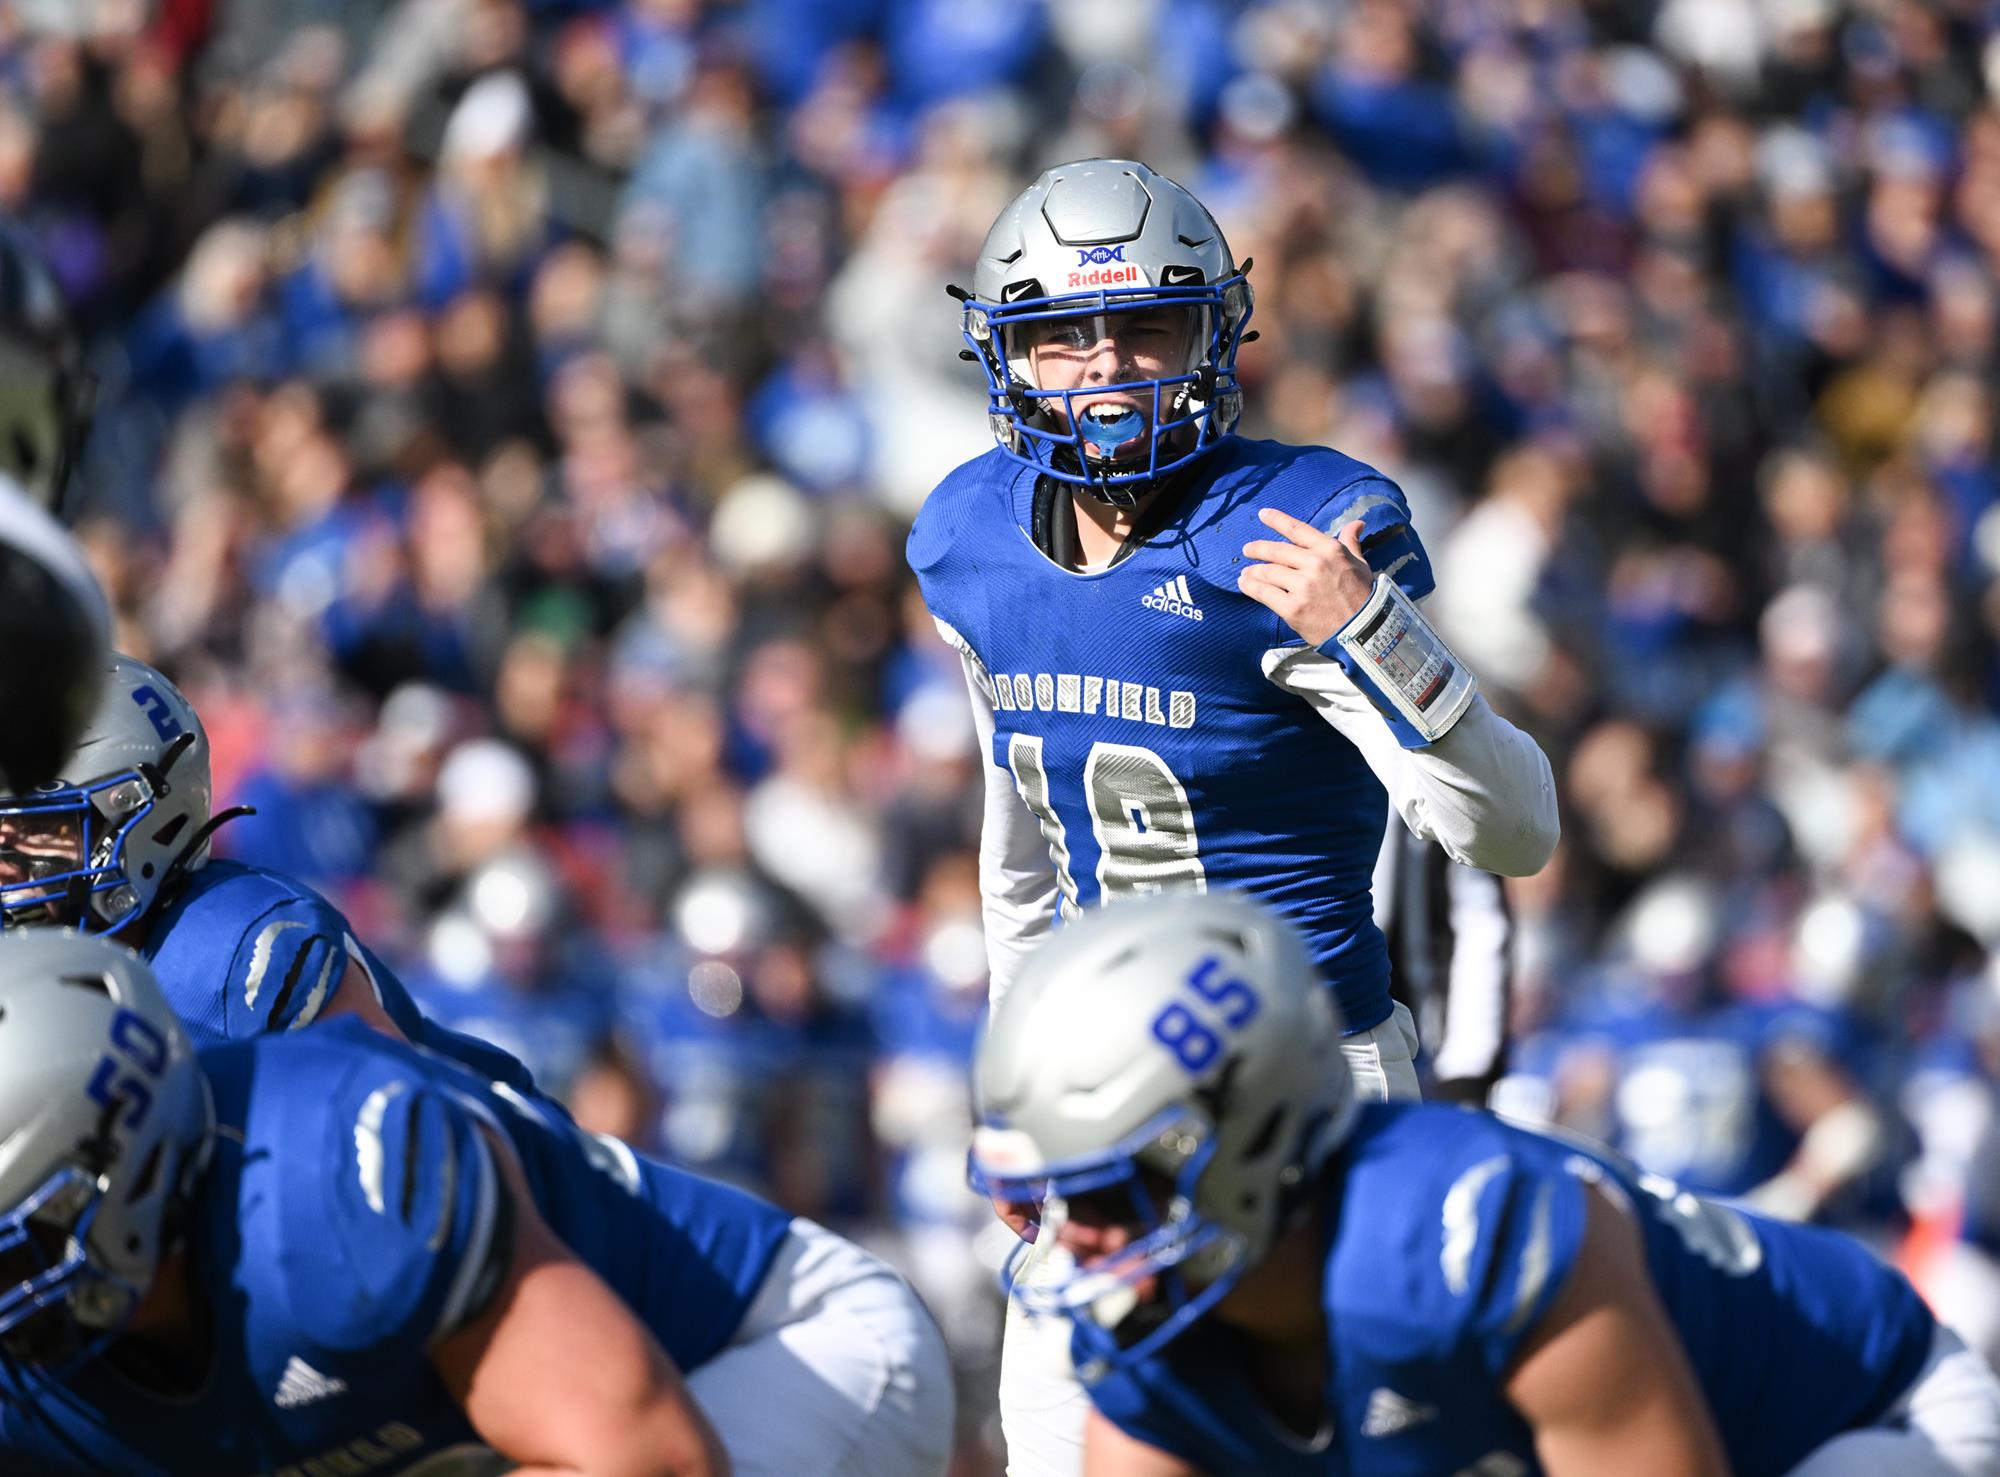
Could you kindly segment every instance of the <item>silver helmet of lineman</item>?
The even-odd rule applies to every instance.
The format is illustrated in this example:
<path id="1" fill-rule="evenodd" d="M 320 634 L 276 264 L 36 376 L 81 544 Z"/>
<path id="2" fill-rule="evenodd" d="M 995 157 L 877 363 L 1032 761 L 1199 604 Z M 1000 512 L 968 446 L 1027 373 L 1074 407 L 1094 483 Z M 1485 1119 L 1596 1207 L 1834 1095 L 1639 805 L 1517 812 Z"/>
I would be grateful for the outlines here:
<path id="1" fill-rule="evenodd" d="M 35 789 L 0 795 L 0 926 L 55 924 L 93 933 L 111 933 L 144 914 L 176 871 L 205 861 L 212 800 L 209 745 L 199 718 L 182 692 L 159 671 L 133 657 L 113 653 L 105 670 L 97 710 L 55 779 Z"/>
<path id="2" fill-rule="evenodd" d="M 1234 895 L 1177 893 L 1121 902 L 1075 920 L 1034 955 L 993 1013 L 977 1052 L 975 1079 L 980 1118 L 972 1149 L 973 1177 L 990 1195 L 1040 1206 L 1042 1248 L 1082 1206 L 1138 1229 L 1125 1249 L 1062 1278 L 1016 1265 L 1010 1280 L 1028 1312 L 1070 1317 L 1095 1358 L 1111 1366 L 1147 1355 L 1204 1313 L 1269 1249 L 1312 1170 L 1338 1145 L 1352 1121 L 1355 1096 L 1339 1043 L 1338 1012 L 1292 927 L 1258 904 Z"/>
<path id="3" fill-rule="evenodd" d="M 206 1163 L 215 1119 L 210 1093 L 190 1042 L 145 963 L 109 940 L 34 928 L 0 937 L 0 1355 L 44 1368 L 72 1365 L 115 1336 L 147 1291 L 187 1198 Z"/>
<path id="4" fill-rule="evenodd" d="M 1235 360 L 1252 308 L 1252 292 L 1212 214 L 1185 188 L 1137 161 L 1089 158 L 1048 169 L 1001 212 L 980 249 L 972 290 L 952 289 L 963 305 L 963 335 L 989 381 L 989 422 L 999 446 L 1010 456 L 1107 502 L 1129 507 L 1161 478 L 1195 460 L 1235 427 L 1242 407 Z M 1161 375 L 1090 387 L 1092 395 L 1120 390 L 1145 410 L 1101 404 L 1074 408 L 1075 388 L 1038 386 L 1026 343 L 1034 325 L 1086 315 L 1120 315 L 1174 309 L 1187 315 L 1179 359 Z"/>

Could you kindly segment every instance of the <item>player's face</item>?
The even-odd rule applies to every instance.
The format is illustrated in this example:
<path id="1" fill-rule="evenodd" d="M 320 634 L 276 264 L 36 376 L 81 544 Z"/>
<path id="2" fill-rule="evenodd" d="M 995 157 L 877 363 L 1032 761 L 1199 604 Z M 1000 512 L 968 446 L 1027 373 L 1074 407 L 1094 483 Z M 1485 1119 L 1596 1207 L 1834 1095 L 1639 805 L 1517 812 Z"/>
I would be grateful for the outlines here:
<path id="1" fill-rule="evenodd" d="M 1024 323 L 1012 331 L 1020 335 L 1033 385 L 1040 390 L 1081 391 L 1069 398 L 1046 401 L 1052 415 L 1065 420 L 1073 408 L 1079 415 L 1095 406 L 1128 407 L 1149 420 L 1154 410 L 1151 391 L 1100 388 L 1171 378 L 1187 373 L 1192 360 L 1198 313 L 1188 308 L 1166 307 L 1127 312 L 1085 314 Z M 1123 456 L 1143 455 L 1148 440 L 1143 437 L 1132 440 Z"/>
<path id="2" fill-rule="evenodd" d="M 1114 1270 L 1125 1251 L 1149 1233 L 1151 1227 L 1129 1183 L 1064 1198 L 1058 1224 L 1057 1244 L 1070 1252 L 1084 1270 Z M 1164 1206 L 1174 1194 L 1172 1183 L 1164 1177 L 1146 1171 L 1139 1176 L 1145 1197 L 1152 1205 Z M 1129 1284 L 1140 1302 L 1149 1301 L 1158 1287 L 1158 1277 L 1146 1276 Z"/>
<path id="3" fill-rule="evenodd" d="M 10 886 L 77 870 L 83 863 L 83 817 L 77 810 L 0 810 L 0 886 Z"/>
<path id="4" fill-rule="evenodd" d="M 135 1294 L 124 1286 L 102 1278 L 78 1278 L 62 1269 L 73 1264 L 73 1249 L 90 1234 L 89 1218 L 99 1198 L 94 1179 L 73 1168 L 59 1172 L 0 1228 L 0 1297 L 37 1285 L 46 1295 L 39 1304 L 11 1311 L 0 1334 L 0 1355 L 30 1366 L 51 1367 L 73 1359 L 83 1351 L 87 1336 L 74 1315 L 87 1303 L 98 1328 L 116 1327 L 129 1315 Z"/>

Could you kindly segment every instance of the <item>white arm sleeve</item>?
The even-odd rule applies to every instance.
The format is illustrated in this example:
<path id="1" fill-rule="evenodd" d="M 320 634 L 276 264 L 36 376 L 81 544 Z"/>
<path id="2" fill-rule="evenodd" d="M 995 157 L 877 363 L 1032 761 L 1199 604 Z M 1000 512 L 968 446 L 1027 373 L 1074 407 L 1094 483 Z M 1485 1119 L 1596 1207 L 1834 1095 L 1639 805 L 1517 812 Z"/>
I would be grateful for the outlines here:
<path id="1" fill-rule="evenodd" d="M 989 968 L 989 999 L 996 1005 L 1015 979 L 1028 952 L 1051 931 L 1060 902 L 1056 873 L 1039 823 L 1016 790 L 1011 772 L 992 762 L 996 723 L 989 681 L 978 658 L 951 627 L 939 620 L 939 632 L 960 654 L 970 695 L 984 794 L 979 860 L 983 918 Z"/>
<path id="2" fill-rule="evenodd" d="M 1266 678 L 1303 699 L 1359 750 L 1412 832 L 1421 839 L 1435 839 L 1454 860 L 1478 869 L 1514 876 L 1532 875 L 1547 862 L 1560 835 L 1553 778 L 1548 759 L 1532 739 L 1494 712 L 1483 696 L 1475 696 L 1461 718 L 1438 741 L 1420 749 L 1404 749 L 1377 710 L 1334 660 L 1307 646 L 1285 646 L 1266 651 L 1262 664 Z"/>

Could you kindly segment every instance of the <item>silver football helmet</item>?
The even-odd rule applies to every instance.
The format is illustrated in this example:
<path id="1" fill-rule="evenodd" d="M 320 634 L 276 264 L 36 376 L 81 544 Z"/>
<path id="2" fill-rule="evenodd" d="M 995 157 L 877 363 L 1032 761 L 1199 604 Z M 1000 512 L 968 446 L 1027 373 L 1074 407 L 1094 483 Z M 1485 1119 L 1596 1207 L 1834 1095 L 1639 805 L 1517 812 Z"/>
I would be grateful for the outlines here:
<path id="1" fill-rule="evenodd" d="M 1160 478 L 1191 462 L 1234 428 L 1242 406 L 1234 361 L 1253 307 L 1251 290 L 1212 215 L 1188 190 L 1136 160 L 1090 159 L 1057 166 L 1045 172 L 1002 211 L 980 249 L 972 291 L 951 289 L 963 304 L 963 334 L 989 381 L 989 422 L 998 443 L 1013 458 L 1111 503 L 1130 507 Z M 1039 385 L 1033 348 L 1051 334 L 1068 333 L 1094 344 L 1139 313 L 1161 327 L 1163 372 L 1086 387 Z"/>
<path id="2" fill-rule="evenodd" d="M 1038 1246 L 1046 1247 L 1088 1195 L 1091 1215 L 1135 1228 L 1130 1245 L 1065 1277 L 1012 1276 L 1013 1292 L 1029 1312 L 1069 1317 L 1094 1358 L 1110 1366 L 1146 1356 L 1208 1310 L 1268 1251 L 1311 1173 L 1339 1143 L 1352 1122 L 1355 1094 L 1339 1045 L 1338 1010 L 1289 924 L 1241 896 L 1214 893 L 1140 898 L 1082 916 L 1038 950 L 993 1012 L 975 1058 L 979 1119 L 971 1154 L 974 1184 L 1000 1200 L 1039 1206 Z M 1012 1270 L 1018 1273 L 1033 1253 L 1025 1247 Z M 1156 1279 L 1158 1292 L 1142 1299 L 1141 1288 Z"/>
<path id="3" fill-rule="evenodd" d="M 114 931 L 143 914 L 175 871 L 204 862 L 212 823 L 209 743 L 196 712 L 176 686 L 148 664 L 115 652 L 109 660 L 96 713 L 54 780 L 36 790 L 0 795 L 0 925 L 55 924 L 93 933 Z"/>
<path id="4" fill-rule="evenodd" d="M 111 941 L 33 928 L 0 937 L 0 1355 L 44 1368 L 69 1366 L 113 1338 L 149 1288 L 181 1212 L 207 1160 L 215 1120 L 211 1097 L 191 1044 L 144 961 Z"/>

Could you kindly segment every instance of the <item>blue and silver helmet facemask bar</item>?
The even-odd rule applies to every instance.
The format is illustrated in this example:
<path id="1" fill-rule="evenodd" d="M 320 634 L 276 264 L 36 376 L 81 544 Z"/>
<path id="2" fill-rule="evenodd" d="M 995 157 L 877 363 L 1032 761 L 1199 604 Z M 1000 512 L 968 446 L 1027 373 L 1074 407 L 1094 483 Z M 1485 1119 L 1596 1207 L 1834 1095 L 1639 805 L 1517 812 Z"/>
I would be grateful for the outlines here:
<path id="1" fill-rule="evenodd" d="M 141 1291 L 96 1269 L 86 1247 L 105 1194 L 102 1179 L 73 1164 L 60 1168 L 24 1201 L 0 1217 L 0 1356 L 56 1379 L 90 1359 L 118 1335 L 138 1305 Z"/>
<path id="2" fill-rule="evenodd" d="M 1234 361 L 1252 312 L 1245 263 L 1240 271 L 1218 283 L 1170 287 L 1142 287 L 1022 298 L 1002 304 L 982 303 L 954 288 L 963 303 L 962 335 L 989 382 L 989 421 L 1005 454 L 1047 475 L 1125 506 L 1135 502 L 1154 482 L 1196 461 L 1222 437 L 1218 408 L 1241 397 Z M 1013 372 L 1004 347 L 1005 331 L 1036 321 L 1100 314 L 1141 312 L 1166 307 L 1207 309 L 1208 331 L 1205 352 L 1188 374 L 1050 392 L 1027 385 Z M 1144 430 L 1105 426 L 1096 435 L 1080 432 L 1071 397 L 1121 392 L 1151 403 L 1151 438 L 1141 465 L 1118 471 L 1109 455 Z M 1053 402 L 1061 402 L 1068 429 L 1057 429 L 1058 417 L 1043 413 L 1048 425 L 1035 425 L 1032 418 Z M 1192 427 L 1192 445 L 1176 454 L 1166 444 Z M 1198 403 L 1185 414 L 1165 420 L 1166 409 L 1183 400 Z M 1086 441 L 1097 453 L 1086 455 Z"/>
<path id="3" fill-rule="evenodd" d="M 0 926 L 10 927 L 51 922 L 90 934 L 116 932 L 143 911 L 144 898 L 126 869 L 128 837 L 171 792 L 173 767 L 196 745 L 196 734 L 184 730 L 169 743 L 156 764 L 146 763 L 79 785 L 54 785 L 29 794 L 0 795 Z M 18 836 L 37 822 L 72 815 L 77 817 L 77 843 L 70 847 L 70 866 L 22 851 Z M 163 871 L 172 872 L 207 834 L 236 811 L 211 820 Z M 170 822 L 170 829 L 153 838 L 162 844 L 172 843 L 184 827 Z M 147 871 L 155 893 L 166 879 Z M 31 873 L 12 882 L 4 880 L 16 871 Z"/>
<path id="4" fill-rule="evenodd" d="M 1037 1238 L 1016 1247 L 1000 1273 L 1001 1288 L 1030 1316 L 1068 1319 L 1089 1359 L 1078 1371 L 1086 1382 L 1149 1357 L 1206 1313 L 1234 1286 L 1245 1268 L 1247 1248 L 1240 1234 L 1203 1219 L 1194 1209 L 1196 1188 L 1216 1149 L 1212 1132 L 1192 1132 L 1183 1109 L 1169 1108 L 1117 1145 L 1098 1154 L 1053 1165 L 1030 1177 L 984 1173 L 975 1160 L 967 1173 L 974 1188 L 992 1199 L 1039 1206 Z M 1064 1271 L 1066 1259 L 1049 1257 L 1077 1202 L 1123 1192 L 1125 1201 L 1109 1219 L 1142 1228 L 1136 1239 L 1114 1252 Z M 1168 1146 L 1179 1162 L 1163 1207 L 1146 1187 L 1141 1154 Z M 1198 1257 L 1204 1265 L 1198 1286 L 1184 1269 Z M 1157 1279 L 1152 1297 L 1142 1299 L 1141 1284 Z"/>
<path id="5" fill-rule="evenodd" d="M 115 931 L 139 911 L 139 898 L 123 871 L 127 837 L 153 809 L 159 797 L 154 783 L 138 770 L 128 770 L 89 783 L 0 799 L 0 877 L 21 870 L 21 880 L 0 883 L 0 924 L 7 926 L 54 922 L 92 933 Z M 12 835 L 74 816 L 75 839 L 68 864 L 31 854 Z"/>

